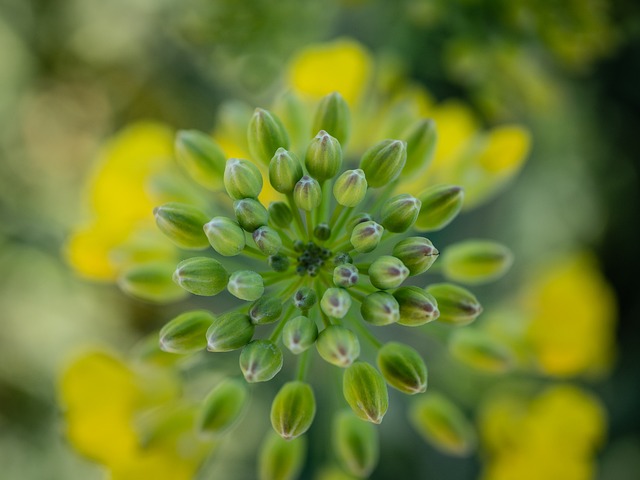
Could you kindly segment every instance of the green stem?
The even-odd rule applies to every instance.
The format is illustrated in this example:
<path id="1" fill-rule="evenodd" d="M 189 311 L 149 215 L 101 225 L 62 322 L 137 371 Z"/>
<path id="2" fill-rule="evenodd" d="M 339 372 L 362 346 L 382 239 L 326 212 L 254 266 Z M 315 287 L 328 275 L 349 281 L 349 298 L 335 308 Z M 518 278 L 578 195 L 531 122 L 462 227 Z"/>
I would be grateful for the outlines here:
<path id="1" fill-rule="evenodd" d="M 328 223 L 332 229 L 332 231 L 337 222 L 345 210 L 344 206 L 340 204 L 338 204 L 333 212 L 333 213 Z"/>
<path id="2" fill-rule="evenodd" d="M 312 213 L 309 211 L 305 211 L 305 215 L 307 228 L 307 237 L 309 241 L 312 241 L 313 237 L 313 233 L 314 223 L 312 217 Z"/>
<path id="3" fill-rule="evenodd" d="M 368 209 L 368 210 L 372 215 L 375 214 L 377 209 L 392 195 L 395 190 L 399 180 L 395 180 L 384 187 L 384 188 L 378 197 L 374 202 Z"/>
<path id="4" fill-rule="evenodd" d="M 352 324 L 358 331 L 360 333 L 377 349 L 381 348 L 383 344 L 363 325 L 362 325 L 358 319 L 352 318 Z"/>
<path id="5" fill-rule="evenodd" d="M 295 308 L 293 304 L 289 304 L 282 319 L 278 323 L 275 328 L 269 336 L 269 340 L 275 343 L 277 343 L 279 339 L 281 333 L 290 317 L 293 310 Z"/>
<path id="6" fill-rule="evenodd" d="M 293 215 L 296 227 L 301 238 L 305 236 L 305 231 L 303 223 L 302 216 L 299 209 L 296 205 L 292 193 L 286 195 L 287 200 Z"/>
<path id="7" fill-rule="evenodd" d="M 289 279 L 290 279 L 290 277 L 286 275 L 282 275 L 280 276 L 275 276 L 266 278 L 265 279 L 263 275 L 263 282 L 265 287 L 273 285 Z M 276 272 L 279 273 L 281 272 Z"/>
<path id="8" fill-rule="evenodd" d="M 328 216 L 329 208 L 331 201 L 331 197 L 333 181 L 334 180 L 330 179 L 323 182 L 321 186 L 322 190 L 322 202 L 320 206 L 319 215 L 319 222 L 328 222 Z"/>
<path id="9" fill-rule="evenodd" d="M 308 349 L 302 353 L 299 358 L 298 363 L 298 369 L 296 377 L 297 381 L 304 381 L 305 378 L 308 371 L 309 366 L 310 362 L 310 350 Z"/>

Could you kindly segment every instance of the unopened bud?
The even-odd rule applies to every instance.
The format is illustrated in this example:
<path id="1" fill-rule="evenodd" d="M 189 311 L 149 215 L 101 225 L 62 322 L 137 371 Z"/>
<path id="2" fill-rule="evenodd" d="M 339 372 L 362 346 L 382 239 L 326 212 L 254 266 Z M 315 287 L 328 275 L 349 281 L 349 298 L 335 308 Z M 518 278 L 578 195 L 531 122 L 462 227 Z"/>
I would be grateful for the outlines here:
<path id="1" fill-rule="evenodd" d="M 303 467 L 306 451 L 306 441 L 304 437 L 297 438 L 292 440 L 286 440 L 271 431 L 260 449 L 259 462 L 259 480 L 293 480 L 298 478 Z"/>
<path id="2" fill-rule="evenodd" d="M 351 257 L 348 253 L 344 252 L 339 252 L 333 259 L 333 263 L 335 266 L 339 266 L 345 264 L 349 264 L 353 263 L 353 261 Z"/>
<path id="3" fill-rule="evenodd" d="M 380 214 L 381 222 L 385 229 L 395 233 L 402 233 L 412 227 L 416 220 L 420 211 L 421 203 L 417 198 L 407 194 L 402 194 L 394 197 L 383 204 Z"/>
<path id="4" fill-rule="evenodd" d="M 377 258 L 371 265 L 368 270 L 369 278 L 372 285 L 377 288 L 383 290 L 395 288 L 399 287 L 409 275 L 409 270 L 398 258 L 386 255 Z"/>
<path id="5" fill-rule="evenodd" d="M 294 354 L 299 354 L 305 351 L 314 344 L 318 336 L 318 330 L 314 321 L 305 316 L 297 316 L 287 322 L 283 330 L 282 337 L 282 341 L 286 348 L 290 350 Z"/>
<path id="6" fill-rule="evenodd" d="M 326 289 L 320 302 L 321 309 L 327 315 L 334 318 L 343 318 L 348 312 L 351 306 L 351 297 L 347 291 L 341 288 L 330 288 Z"/>
<path id="7" fill-rule="evenodd" d="M 296 307 L 297 308 L 303 311 L 307 311 L 315 305 L 317 301 L 317 296 L 314 290 L 308 287 L 300 287 L 296 292 L 293 297 L 293 302 Z"/>
<path id="8" fill-rule="evenodd" d="M 207 345 L 206 332 L 216 318 L 209 312 L 201 310 L 184 313 L 168 322 L 159 332 L 159 342 L 161 350 L 172 353 L 183 354 L 193 353 L 204 349 Z"/>
<path id="9" fill-rule="evenodd" d="M 398 302 L 400 309 L 400 319 L 398 323 L 407 326 L 419 326 L 432 321 L 438 318 L 440 314 L 437 301 L 434 297 L 419 287 L 411 286 L 398 288 L 393 294 L 394 297 Z"/>
<path id="10" fill-rule="evenodd" d="M 415 228 L 421 231 L 435 231 L 440 230 L 448 225 L 457 215 L 461 210 L 464 198 L 464 192 L 462 188 L 457 186 L 441 185 L 429 188 L 417 197 L 422 203 L 420 213 L 415 224 Z"/>
<path id="11" fill-rule="evenodd" d="M 359 357 L 360 351 L 360 345 L 357 336 L 350 330 L 344 327 L 336 325 L 330 325 L 319 333 L 316 343 L 316 347 L 321 357 L 327 362 L 342 368 L 348 367 Z"/>
<path id="12" fill-rule="evenodd" d="M 236 200 L 233 205 L 235 214 L 238 222 L 241 227 L 248 232 L 252 232 L 262 226 L 267 224 L 269 216 L 267 211 L 263 205 L 258 200 L 251 198 L 244 198 L 246 199 Z"/>
<path id="13" fill-rule="evenodd" d="M 179 263 L 173 275 L 173 281 L 192 294 L 204 296 L 212 296 L 218 294 L 226 288 L 229 277 L 229 275 L 221 263 L 214 259 L 209 257 L 192 257 Z"/>
<path id="14" fill-rule="evenodd" d="M 294 191 L 294 199 L 296 206 L 306 211 L 310 211 L 316 208 L 321 204 L 322 194 L 321 188 L 317 180 L 305 175 L 296 183 Z"/>
<path id="15" fill-rule="evenodd" d="M 343 378 L 343 393 L 346 400 L 356 415 L 363 420 L 377 424 L 380 424 L 388 408 L 388 393 L 385 381 L 381 374 L 372 365 L 359 361 L 353 364 L 345 370 Z"/>
<path id="16" fill-rule="evenodd" d="M 388 292 L 379 291 L 366 296 L 361 305 L 361 314 L 364 320 L 371 324 L 380 326 L 395 323 L 400 319 L 399 305 L 396 299 Z"/>
<path id="17" fill-rule="evenodd" d="M 358 225 L 362 223 L 365 223 L 373 220 L 372 216 L 366 213 L 360 213 L 358 214 L 357 214 L 348 221 L 346 225 L 347 227 L 347 231 L 351 231 Z"/>
<path id="18" fill-rule="evenodd" d="M 250 154 L 267 165 L 278 148 L 288 149 L 289 145 L 289 140 L 288 135 L 283 125 L 276 115 L 264 109 L 257 108 L 254 113 L 250 121 L 247 135 Z"/>
<path id="19" fill-rule="evenodd" d="M 293 192 L 295 185 L 302 177 L 304 173 L 301 165 L 298 159 L 293 153 L 281 148 L 279 148 L 269 163 L 269 180 L 274 189 L 281 193 L 288 194 Z"/>
<path id="20" fill-rule="evenodd" d="M 232 158 L 227 161 L 224 174 L 224 182 L 225 188 L 228 194 L 232 199 L 257 198 L 262 189 L 263 183 L 262 175 L 256 166 L 251 162 L 247 160 Z"/>
<path id="21" fill-rule="evenodd" d="M 381 187 L 395 180 L 400 174 L 406 162 L 407 155 L 405 142 L 397 140 L 383 140 L 366 151 L 363 155 L 361 160 L 360 167 L 365 173 L 367 181 L 369 186 L 375 188 Z"/>
<path id="22" fill-rule="evenodd" d="M 291 223 L 293 219 L 293 216 L 291 211 L 287 204 L 283 202 L 273 202 L 269 205 L 268 214 L 269 212 L 269 217 L 275 226 L 286 229 Z"/>
<path id="23" fill-rule="evenodd" d="M 322 130 L 324 130 L 334 137 L 342 144 L 346 144 L 349 136 L 350 126 L 350 115 L 348 105 L 338 92 L 334 92 L 321 99 L 314 116 L 312 133 Z"/>
<path id="24" fill-rule="evenodd" d="M 242 350 L 239 361 L 240 368 L 247 382 L 254 383 L 269 381 L 281 370 L 283 363 L 283 354 L 279 347 L 273 342 L 269 340 L 254 340 L 245 346 Z"/>
<path id="25" fill-rule="evenodd" d="M 384 229 L 381 225 L 373 221 L 365 221 L 365 222 L 357 224 L 353 229 L 350 239 L 350 242 L 355 249 L 360 253 L 367 253 L 373 251 L 378 245 L 383 235 Z"/>
<path id="26" fill-rule="evenodd" d="M 352 413 L 343 411 L 337 414 L 333 423 L 333 443 L 334 451 L 340 463 L 346 471 L 358 478 L 368 478 L 376 466 L 379 458 L 379 441 L 376 428 L 369 422 L 363 421 Z"/>
<path id="27" fill-rule="evenodd" d="M 491 373 L 504 373 L 509 371 L 514 365 L 514 358 L 513 354 L 508 347 L 484 331 L 471 327 L 454 331 L 450 338 L 449 343 L 449 349 L 453 357 L 459 361 L 475 369 Z"/>
<path id="28" fill-rule="evenodd" d="M 333 193 L 338 204 L 347 207 L 354 207 L 358 205 L 364 200 L 368 186 L 364 171 L 359 168 L 354 170 L 348 170 L 342 173 L 336 180 L 333 187 Z"/>
<path id="29" fill-rule="evenodd" d="M 305 163 L 309 174 L 320 182 L 332 178 L 337 174 L 341 167 L 343 158 L 342 149 L 338 140 L 333 137 L 326 132 L 321 130 L 311 142 L 306 150 Z"/>
<path id="30" fill-rule="evenodd" d="M 273 296 L 263 296 L 253 304 L 249 311 L 249 316 L 254 324 L 267 324 L 275 322 L 281 316 L 283 308 L 281 299 Z"/>
<path id="31" fill-rule="evenodd" d="M 249 316 L 238 312 L 230 312 L 217 317 L 206 333 L 207 341 L 207 350 L 214 352 L 223 352 L 235 350 L 243 347 L 250 342 L 253 336 L 255 328 L 251 321 Z"/>
<path id="32" fill-rule="evenodd" d="M 271 410 L 271 423 L 274 429 L 280 436 L 286 440 L 294 439 L 305 433 L 311 425 L 315 416 L 316 408 L 315 398 L 311 387 L 306 383 L 299 381 L 293 381 L 284 384 L 274 399 Z"/>
<path id="33" fill-rule="evenodd" d="M 161 303 L 166 303 L 175 301 L 182 298 L 186 295 L 186 291 L 181 288 L 172 281 L 172 277 L 175 265 L 163 262 L 150 262 L 135 265 L 125 270 L 120 276 L 117 281 L 118 285 L 125 293 L 138 298 L 152 302 Z"/>
<path id="34" fill-rule="evenodd" d="M 266 255 L 274 255 L 278 253 L 282 247 L 282 241 L 277 231 L 267 226 L 262 226 L 253 232 L 253 239 L 258 249 Z"/>
<path id="35" fill-rule="evenodd" d="M 237 271 L 231 274 L 227 287 L 228 291 L 233 295 L 241 300 L 254 301 L 262 297 L 264 290 L 264 283 L 262 277 L 256 272 L 248 270 L 241 271 Z"/>
<path id="36" fill-rule="evenodd" d="M 458 286 L 446 283 L 441 283 L 429 286 L 426 291 L 435 297 L 440 313 L 439 320 L 443 322 L 461 326 L 466 325 L 474 321 L 482 312 L 482 307 L 475 296 L 467 290 Z"/>
<path id="37" fill-rule="evenodd" d="M 326 223 L 319 223 L 314 229 L 314 237 L 321 241 L 325 241 L 329 239 L 331 235 L 331 230 L 328 224 Z"/>
<path id="38" fill-rule="evenodd" d="M 398 257 L 409 270 L 411 276 L 422 274 L 429 269 L 438 257 L 439 253 L 430 240 L 422 237 L 410 237 L 397 243 L 393 249 L 393 256 Z"/>
<path id="39" fill-rule="evenodd" d="M 245 248 L 245 234 L 242 228 L 234 221 L 226 217 L 215 217 L 204 225 L 203 229 L 210 244 L 218 253 L 224 256 L 234 256 L 240 253 Z"/>
<path id="40" fill-rule="evenodd" d="M 437 134 L 435 122 L 430 119 L 421 119 L 410 128 L 405 138 L 407 145 L 407 159 L 403 174 L 407 176 L 413 175 L 421 172 L 430 164 L 434 154 L 437 141 Z"/>
<path id="41" fill-rule="evenodd" d="M 427 368 L 420 354 L 414 349 L 401 343 L 395 342 L 389 342 L 379 349 L 377 359 L 377 365 L 387 382 L 393 387 L 404 393 L 412 395 L 415 394 L 425 392 L 427 387 Z"/>
<path id="42" fill-rule="evenodd" d="M 280 272 L 284 272 L 288 270 L 290 266 L 290 262 L 289 257 L 279 254 L 269 256 L 268 262 L 270 267 L 275 271 Z"/>
<path id="43" fill-rule="evenodd" d="M 339 266 L 335 267 L 333 274 L 333 280 L 334 284 L 338 287 L 348 288 L 353 286 L 357 284 L 359 279 L 359 273 L 357 267 L 351 264 L 344 264 Z"/>
<path id="44" fill-rule="evenodd" d="M 492 241 L 470 240 L 448 246 L 443 255 L 442 262 L 443 272 L 446 277 L 454 281 L 471 284 L 479 284 L 488 282 L 499 278 L 507 272 L 513 261 L 513 256 L 510 250 L 501 244 Z"/>
<path id="45" fill-rule="evenodd" d="M 247 402 L 248 396 L 247 386 L 243 381 L 235 379 L 225 379 L 212 389 L 202 403 L 200 411 L 196 421 L 197 429 L 201 432 L 211 434 L 220 434 L 232 427 L 240 418 L 245 408 Z"/>
<path id="46" fill-rule="evenodd" d="M 216 190 L 222 186 L 221 180 L 225 169 L 225 156 L 221 149 L 213 140 L 209 135 L 195 130 L 184 130 L 177 133 L 175 143 L 175 151 L 177 162 L 194 181 L 211 190 Z"/>
<path id="47" fill-rule="evenodd" d="M 198 209 L 189 205 L 172 202 L 156 208 L 153 211 L 158 228 L 174 243 L 181 248 L 190 249 L 204 249 L 208 247 L 208 241 L 202 230 L 203 226 L 208 221 L 208 217 Z"/>

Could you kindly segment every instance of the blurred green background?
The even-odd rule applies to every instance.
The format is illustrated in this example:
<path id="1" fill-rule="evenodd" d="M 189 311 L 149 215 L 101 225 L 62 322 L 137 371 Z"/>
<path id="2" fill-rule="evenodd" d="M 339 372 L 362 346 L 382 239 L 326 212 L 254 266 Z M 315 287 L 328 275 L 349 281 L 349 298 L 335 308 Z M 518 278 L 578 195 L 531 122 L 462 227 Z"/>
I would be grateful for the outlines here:
<path id="1" fill-rule="evenodd" d="M 303 1 L 159 0 L 4 0 L 0 5 L 0 263 L 0 457 L 3 479 L 100 479 L 100 470 L 78 456 L 65 443 L 56 395 L 56 376 L 71 352 L 89 343 L 109 345 L 123 352 L 171 315 L 125 297 L 115 287 L 87 282 L 73 275 L 61 254 L 66 236 L 86 213 L 82 187 L 102 142 L 129 122 L 144 119 L 160 120 L 178 128 L 211 129 L 220 103 L 234 97 L 258 104 L 270 100 L 289 56 L 303 45 L 345 36 L 358 40 L 376 54 L 393 60 L 412 79 L 426 86 L 438 100 L 457 98 L 467 102 L 487 126 L 511 120 L 526 125 L 533 134 L 533 150 L 525 169 L 505 193 L 460 219 L 440 242 L 474 235 L 495 237 L 512 247 L 518 260 L 514 271 L 499 286 L 501 295 L 511 294 L 532 268 L 569 251 L 594 250 L 604 275 L 612 286 L 618 301 L 617 354 L 611 375 L 597 380 L 577 380 L 602 399 L 609 416 L 609 435 L 598 457 L 599 479 L 632 480 L 640 470 L 640 349 L 640 325 L 640 255 L 636 254 L 640 240 L 640 156 L 637 137 L 640 124 L 640 6 L 637 2 L 500 0 Z M 477 479 L 481 458 L 447 458 L 424 444 L 400 419 L 391 417 L 383 429 L 383 457 L 372 479 L 416 475 L 420 478 Z"/>

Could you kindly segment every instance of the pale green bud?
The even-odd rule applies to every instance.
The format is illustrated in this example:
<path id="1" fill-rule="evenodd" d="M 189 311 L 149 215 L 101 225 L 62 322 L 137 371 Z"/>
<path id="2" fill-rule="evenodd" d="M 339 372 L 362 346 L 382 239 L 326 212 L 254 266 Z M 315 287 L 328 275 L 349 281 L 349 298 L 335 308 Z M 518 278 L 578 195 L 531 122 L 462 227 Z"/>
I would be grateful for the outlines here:
<path id="1" fill-rule="evenodd" d="M 476 440 L 473 428 L 458 407 L 442 395 L 435 393 L 428 393 L 417 400 L 413 405 L 410 411 L 409 418 L 414 428 L 428 442 L 442 452 L 450 455 L 465 456 L 471 453 L 475 446 Z"/>
<path id="2" fill-rule="evenodd" d="M 216 318 L 209 312 L 201 310 L 184 313 L 168 322 L 159 332 L 159 340 L 160 348 L 166 352 L 181 354 L 187 354 L 196 352 L 202 350 L 207 346 L 206 333 Z"/>
<path id="3" fill-rule="evenodd" d="M 365 223 L 373 220 L 372 216 L 367 213 L 360 213 L 358 214 L 357 214 L 348 221 L 346 225 L 347 225 L 347 231 L 351 231 L 358 225 L 362 223 Z"/>
<path id="4" fill-rule="evenodd" d="M 333 426 L 333 439 L 332 444 L 337 458 L 345 470 L 359 478 L 368 478 L 378 463 L 379 453 L 379 442 L 377 430 L 371 423 L 363 421 L 350 412 L 343 411 L 338 413 L 334 419 Z"/>
<path id="5" fill-rule="evenodd" d="M 281 148 L 279 148 L 269 163 L 269 179 L 271 184 L 275 190 L 281 193 L 288 194 L 294 190 L 296 184 L 302 177 L 304 173 L 301 165 L 298 159 L 293 153 Z"/>
<path id="6" fill-rule="evenodd" d="M 400 312 L 400 320 L 397 322 L 406 326 L 419 326 L 432 321 L 438 318 L 440 314 L 437 301 L 434 297 L 418 287 L 412 286 L 398 288 L 393 295 L 399 304 Z"/>
<path id="7" fill-rule="evenodd" d="M 306 432 L 311 425 L 315 416 L 316 408 L 315 398 L 312 390 L 309 384 L 299 381 L 292 381 L 284 384 L 274 399 L 272 405 L 270 418 L 273 428 L 283 439 L 288 440 L 298 437 Z"/>
<path id="8" fill-rule="evenodd" d="M 321 188 L 317 180 L 305 175 L 296 183 L 294 191 L 294 199 L 296 206 L 306 211 L 310 211 L 316 208 L 321 204 L 322 194 Z"/>
<path id="9" fill-rule="evenodd" d="M 384 140 L 369 148 L 363 155 L 360 164 L 360 168 L 365 172 L 366 178 L 369 186 L 375 188 L 381 187 L 395 180 L 400 174 L 406 162 L 407 155 L 405 142 L 397 140 Z"/>
<path id="10" fill-rule="evenodd" d="M 293 302 L 295 306 L 299 309 L 303 311 L 307 311 L 315 305 L 317 301 L 317 296 L 314 290 L 308 287 L 302 287 L 297 290 L 293 297 Z"/>
<path id="11" fill-rule="evenodd" d="M 333 280 L 334 284 L 338 287 L 348 288 L 353 286 L 357 284 L 359 279 L 359 273 L 357 267 L 351 264 L 342 264 L 342 265 L 335 267 L 333 273 Z"/>
<path id="12" fill-rule="evenodd" d="M 241 271 L 237 271 L 231 274 L 227 287 L 228 291 L 233 295 L 241 300 L 254 301 L 262 297 L 264 290 L 264 283 L 262 277 L 256 272 L 248 270 Z"/>
<path id="13" fill-rule="evenodd" d="M 319 223 L 314 229 L 314 237 L 322 241 L 325 241 L 329 239 L 331 235 L 331 230 L 328 224 L 326 223 Z"/>
<path id="14" fill-rule="evenodd" d="M 414 349 L 401 343 L 395 342 L 389 342 L 378 350 L 377 363 L 379 369 L 386 380 L 391 386 L 404 393 L 412 395 L 425 392 L 427 387 L 427 368 L 424 361 L 418 352 Z"/>
<path id="15" fill-rule="evenodd" d="M 222 185 L 222 180 L 225 168 L 226 159 L 221 149 L 209 135 L 195 130 L 182 130 L 177 133 L 175 143 L 175 151 L 177 162 L 194 181 L 211 190 L 218 190 Z"/>
<path id="16" fill-rule="evenodd" d="M 324 130 L 337 139 L 342 144 L 346 144 L 349 136 L 350 128 L 350 115 L 348 106 L 342 96 L 336 91 L 322 98 L 316 110 L 313 122 L 312 133 Z"/>
<path id="17" fill-rule="evenodd" d="M 290 266 L 290 262 L 289 257 L 279 254 L 269 256 L 268 261 L 270 267 L 275 271 L 280 272 L 284 272 L 288 270 Z"/>
<path id="18" fill-rule="evenodd" d="M 207 341 L 207 350 L 214 352 L 223 352 L 235 350 L 243 347 L 250 342 L 253 336 L 255 328 L 251 321 L 249 316 L 238 312 L 229 312 L 216 318 L 214 322 L 209 328 L 206 333 Z"/>
<path id="19" fill-rule="evenodd" d="M 282 337 L 283 344 L 294 354 L 299 354 L 305 351 L 315 343 L 318 335 L 318 330 L 314 321 L 305 316 L 297 316 L 287 322 L 283 330 Z"/>
<path id="20" fill-rule="evenodd" d="M 291 210 L 285 202 L 272 202 L 269 206 L 268 212 L 270 218 L 275 226 L 286 229 L 292 223 L 293 217 Z"/>
<path id="21" fill-rule="evenodd" d="M 174 243 L 181 248 L 190 249 L 204 249 L 208 247 L 208 241 L 202 230 L 203 226 L 208 221 L 208 217 L 198 209 L 189 205 L 172 202 L 156 208 L 153 211 L 158 228 Z"/>
<path id="22" fill-rule="evenodd" d="M 381 220 L 380 222 L 386 230 L 396 233 L 402 233 L 412 227 L 416 220 L 420 211 L 421 203 L 417 198 L 407 194 L 401 194 L 390 199 L 383 204 L 380 214 Z"/>
<path id="23" fill-rule="evenodd" d="M 306 453 L 306 441 L 304 437 L 300 437 L 292 440 L 286 440 L 271 431 L 261 446 L 258 463 L 259 465 L 259 480 L 293 480 L 297 479 L 304 465 L 304 461 Z"/>
<path id="24" fill-rule="evenodd" d="M 234 256 L 240 253 L 245 248 L 245 234 L 242 228 L 234 221 L 226 217 L 219 216 L 212 219 L 204 225 L 203 229 L 210 244 L 216 252 L 224 256 Z"/>
<path id="25" fill-rule="evenodd" d="M 342 173 L 336 180 L 333 186 L 333 194 L 338 204 L 347 207 L 354 207 L 358 205 L 364 200 L 368 186 L 364 171 L 359 168 L 354 170 L 348 170 Z"/>
<path id="26" fill-rule="evenodd" d="M 255 243 L 259 250 L 268 256 L 277 254 L 282 247 L 282 241 L 277 231 L 267 226 L 262 226 L 253 232 L 252 236 Z"/>
<path id="27" fill-rule="evenodd" d="M 316 347 L 321 357 L 327 362 L 342 368 L 348 367 L 359 357 L 360 351 L 360 346 L 358 338 L 352 331 L 344 327 L 337 325 L 330 325 L 319 333 L 316 343 Z"/>
<path id="28" fill-rule="evenodd" d="M 229 277 L 229 275 L 221 263 L 214 259 L 209 257 L 192 257 L 179 263 L 173 275 L 174 282 L 192 294 L 203 296 L 212 296 L 218 294 L 226 288 Z"/>
<path id="29" fill-rule="evenodd" d="M 422 237 L 409 237 L 397 243 L 393 249 L 393 256 L 398 257 L 409 270 L 411 276 L 422 274 L 430 268 L 438 257 L 439 253 L 430 240 Z"/>
<path id="30" fill-rule="evenodd" d="M 443 273 L 448 279 L 469 284 L 479 284 L 498 279 L 508 271 L 513 261 L 513 256 L 510 250 L 501 244 L 492 241 L 470 240 L 448 246 L 443 255 L 442 261 Z"/>
<path id="31" fill-rule="evenodd" d="M 283 363 L 283 354 L 279 347 L 273 342 L 269 340 L 254 340 L 245 346 L 242 350 L 239 361 L 240 368 L 247 382 L 254 383 L 269 381 L 281 370 Z"/>
<path id="32" fill-rule="evenodd" d="M 449 349 L 453 357 L 465 364 L 473 368 L 490 373 L 504 373 L 509 371 L 514 365 L 514 358 L 513 354 L 509 348 L 486 332 L 471 327 L 457 330 L 452 334 L 449 340 Z"/>
<path id="33" fill-rule="evenodd" d="M 161 303 L 168 303 L 181 299 L 186 295 L 186 291 L 181 288 L 172 281 L 172 277 L 175 265 L 169 263 L 159 262 L 151 262 L 147 263 L 134 265 L 123 272 L 118 279 L 117 284 L 125 293 L 138 298 L 152 302 Z"/>
<path id="34" fill-rule="evenodd" d="M 254 324 L 269 324 L 278 320 L 282 313 L 283 308 L 282 301 L 280 298 L 272 296 L 263 296 L 253 304 L 249 311 L 249 316 Z"/>
<path id="35" fill-rule="evenodd" d="M 337 174 L 341 167 L 343 158 L 342 149 L 338 140 L 333 137 L 326 132 L 321 130 L 314 138 L 308 146 L 305 157 L 305 163 L 309 174 L 320 182 L 332 178 Z"/>
<path id="36" fill-rule="evenodd" d="M 381 290 L 396 288 L 400 286 L 409 275 L 409 270 L 398 258 L 386 255 L 378 257 L 370 266 L 368 272 L 370 281 L 373 286 Z"/>
<path id="37" fill-rule="evenodd" d="M 467 290 L 461 287 L 452 284 L 444 283 L 428 286 L 426 291 L 436 298 L 440 313 L 439 320 L 443 322 L 461 326 L 466 325 L 474 321 L 482 312 L 482 307 L 475 296 Z"/>
<path id="38" fill-rule="evenodd" d="M 411 127 L 405 137 L 407 145 L 407 159 L 403 174 L 407 177 L 418 173 L 424 170 L 431 162 L 433 158 L 437 141 L 437 134 L 435 122 L 430 119 L 421 119 Z"/>
<path id="39" fill-rule="evenodd" d="M 460 186 L 438 185 L 425 190 L 418 198 L 422 203 L 420 213 L 415 224 L 416 229 L 422 231 L 437 231 L 447 226 L 457 215 L 461 210 L 464 198 L 464 191 Z"/>
<path id="40" fill-rule="evenodd" d="M 361 314 L 364 320 L 374 325 L 382 326 L 398 322 L 400 316 L 399 309 L 399 305 L 396 299 L 388 292 L 378 291 L 367 296 L 363 301 L 361 305 Z"/>
<path id="41" fill-rule="evenodd" d="M 349 263 L 349 264 L 353 263 L 352 257 L 347 253 L 345 252 L 341 252 L 337 254 L 336 254 L 334 258 L 333 259 L 333 265 L 338 266 Z"/>
<path id="42" fill-rule="evenodd" d="M 249 124 L 248 131 L 248 144 L 251 155 L 267 165 L 278 148 L 288 149 L 289 145 L 289 140 L 288 135 L 282 123 L 275 114 L 263 109 L 257 108 L 254 112 Z"/>
<path id="43" fill-rule="evenodd" d="M 256 166 L 250 161 L 236 158 L 232 158 L 227 161 L 224 173 L 224 182 L 225 188 L 228 194 L 232 199 L 257 198 L 262 189 L 263 183 L 262 175 Z"/>
<path id="44" fill-rule="evenodd" d="M 221 434 L 233 426 L 240 418 L 246 406 L 248 398 L 247 386 L 243 381 L 235 379 L 225 379 L 217 385 L 212 390 L 202 402 L 200 411 L 196 421 L 197 429 L 201 432 L 211 434 Z"/>
<path id="45" fill-rule="evenodd" d="M 321 310 L 328 316 L 336 318 L 343 318 L 348 312 L 351 306 L 351 297 L 347 291 L 341 288 L 329 288 L 326 289 L 320 302 Z"/>
<path id="46" fill-rule="evenodd" d="M 244 198 L 246 199 L 236 200 L 233 205 L 235 214 L 238 222 L 241 227 L 248 232 L 252 232 L 262 226 L 267 224 L 269 215 L 266 209 L 258 200 L 251 198 Z"/>
<path id="47" fill-rule="evenodd" d="M 360 253 L 367 253 L 373 251 L 378 245 L 382 237 L 384 229 L 381 225 L 373 221 L 364 221 L 364 222 L 356 224 L 351 234 L 350 242 L 355 249 Z"/>
<path id="48" fill-rule="evenodd" d="M 356 415 L 363 420 L 377 424 L 380 424 L 388 408 L 388 393 L 385 381 L 381 374 L 372 365 L 359 361 L 354 363 L 345 370 L 343 378 L 343 393 L 344 397 Z"/>

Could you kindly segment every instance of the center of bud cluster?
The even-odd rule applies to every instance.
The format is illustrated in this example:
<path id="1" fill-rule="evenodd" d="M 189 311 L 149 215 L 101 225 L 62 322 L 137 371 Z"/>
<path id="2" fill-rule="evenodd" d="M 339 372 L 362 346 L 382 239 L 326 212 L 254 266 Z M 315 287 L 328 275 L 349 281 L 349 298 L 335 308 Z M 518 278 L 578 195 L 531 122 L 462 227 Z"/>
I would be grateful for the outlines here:
<path id="1" fill-rule="evenodd" d="M 296 273 L 301 276 L 308 274 L 312 277 L 315 277 L 327 259 L 329 259 L 331 255 L 331 251 L 326 248 L 321 247 L 312 242 L 305 243 L 301 241 L 296 241 L 294 245 L 294 249 L 301 254 L 297 257 L 298 263 L 296 269 Z"/>

